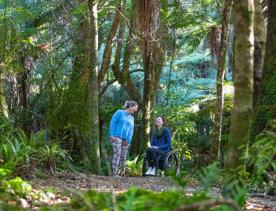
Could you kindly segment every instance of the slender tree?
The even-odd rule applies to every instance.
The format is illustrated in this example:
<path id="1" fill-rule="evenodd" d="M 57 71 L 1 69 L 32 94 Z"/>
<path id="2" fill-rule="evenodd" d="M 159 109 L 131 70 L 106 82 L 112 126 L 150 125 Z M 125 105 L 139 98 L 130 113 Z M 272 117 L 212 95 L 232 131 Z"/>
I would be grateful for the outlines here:
<path id="1" fill-rule="evenodd" d="M 4 79 L 5 81 L 4 72 L 2 66 L 2 64 L 0 64 L 0 113 L 6 117 L 8 117 L 8 107 L 6 103 L 6 99 L 4 89 Z"/>
<path id="2" fill-rule="evenodd" d="M 87 44 L 89 45 L 90 51 L 87 58 L 89 61 L 88 67 L 89 71 L 88 89 L 88 109 L 89 121 L 91 129 L 89 135 L 88 142 L 89 140 L 88 149 L 88 158 L 92 165 L 92 172 L 97 174 L 101 174 L 100 154 L 99 145 L 99 123 L 98 112 L 99 114 L 98 105 L 98 95 L 99 97 L 98 88 L 98 55 L 97 57 L 98 49 L 98 37 L 97 12 L 98 14 L 97 7 L 97 0 L 88 0 L 88 25 Z"/>
<path id="3" fill-rule="evenodd" d="M 235 174 L 234 170 L 238 167 L 243 167 L 244 165 L 243 159 L 246 154 L 245 154 L 250 135 L 252 116 L 252 106 L 253 84 L 253 60 L 254 56 L 253 53 L 254 47 L 253 20 L 254 0 L 243 0 L 245 1 L 236 0 L 234 1 L 235 17 L 235 23 L 236 37 L 235 42 L 234 73 L 235 71 L 234 86 L 235 90 L 234 95 L 234 106 L 232 111 L 230 133 L 226 158 L 226 168 L 231 174 L 231 172 Z"/>
<path id="4" fill-rule="evenodd" d="M 1 37 L 0 42 L 1 48 L 5 49 L 4 53 L 1 53 L 0 56 L 0 114 L 1 112 L 4 116 L 8 117 L 8 107 L 6 103 L 5 88 L 4 84 L 5 78 L 4 67 L 4 63 L 3 61 L 7 51 L 9 47 L 9 39 L 8 35 L 10 34 L 9 30 L 10 30 L 8 25 L 7 22 L 7 1 L 5 1 L 4 7 L 5 5 L 4 12 L 4 29 L 6 33 L 4 34 L 5 36 L 3 41 Z"/>
<path id="5" fill-rule="evenodd" d="M 253 106 L 254 112 L 256 109 L 257 101 L 259 97 L 260 93 L 261 82 L 263 69 L 263 65 L 265 52 L 266 36 L 266 28 L 264 16 L 262 9 L 262 6 L 260 0 L 254 0 L 255 11 L 254 18 L 254 36 L 255 40 L 254 49 L 254 89 L 253 102 Z"/>
<path id="6" fill-rule="evenodd" d="M 161 71 L 163 66 L 164 58 L 162 36 L 162 31 L 160 13 L 160 0 L 136 0 L 138 12 L 139 24 L 141 35 L 141 46 L 144 68 L 144 81 L 143 104 L 143 136 L 142 140 L 145 141 L 140 145 L 141 147 L 140 151 L 144 151 L 145 146 L 150 139 L 150 124 L 152 113 L 152 111 L 155 101 L 156 90 L 158 89 L 160 78 Z"/>
<path id="7" fill-rule="evenodd" d="M 227 49 L 228 35 L 229 31 L 228 29 L 231 13 L 232 8 L 233 0 L 225 0 L 224 7 L 222 15 L 222 24 L 221 43 L 219 52 L 218 63 L 217 73 L 216 88 L 217 93 L 215 94 L 217 95 L 216 102 L 216 107 L 214 123 L 214 128 L 213 137 L 212 141 L 213 141 L 211 150 L 212 160 L 216 159 L 220 160 L 220 145 L 221 141 L 222 121 L 223 116 L 224 96 L 224 89 L 223 91 L 224 83 L 225 68 Z"/>
<path id="8" fill-rule="evenodd" d="M 268 0 L 268 13 L 267 34 L 264 66 L 260 94 L 260 98 L 258 101 L 255 128 L 254 135 L 259 134 L 266 126 L 271 120 L 276 119 L 276 78 L 276 41 L 275 37 L 276 29 L 276 2 L 272 0 Z"/>

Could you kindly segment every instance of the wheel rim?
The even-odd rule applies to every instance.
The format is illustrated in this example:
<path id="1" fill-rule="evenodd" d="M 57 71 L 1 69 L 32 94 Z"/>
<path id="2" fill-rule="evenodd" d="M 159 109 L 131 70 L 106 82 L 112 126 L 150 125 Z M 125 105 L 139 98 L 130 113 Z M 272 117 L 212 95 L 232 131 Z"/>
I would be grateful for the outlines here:
<path id="1" fill-rule="evenodd" d="M 173 171 L 177 169 L 177 164 L 178 166 L 177 162 L 178 164 L 176 156 L 172 153 L 168 155 L 166 162 L 166 168 L 173 170 Z"/>

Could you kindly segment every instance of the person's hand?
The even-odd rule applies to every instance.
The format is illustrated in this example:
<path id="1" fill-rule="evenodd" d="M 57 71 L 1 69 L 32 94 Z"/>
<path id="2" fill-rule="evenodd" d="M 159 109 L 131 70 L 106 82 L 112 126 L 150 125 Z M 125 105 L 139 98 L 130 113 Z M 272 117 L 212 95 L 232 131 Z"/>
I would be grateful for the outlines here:
<path id="1" fill-rule="evenodd" d="M 128 142 L 124 140 L 123 139 L 122 146 L 124 146 L 128 145 Z"/>

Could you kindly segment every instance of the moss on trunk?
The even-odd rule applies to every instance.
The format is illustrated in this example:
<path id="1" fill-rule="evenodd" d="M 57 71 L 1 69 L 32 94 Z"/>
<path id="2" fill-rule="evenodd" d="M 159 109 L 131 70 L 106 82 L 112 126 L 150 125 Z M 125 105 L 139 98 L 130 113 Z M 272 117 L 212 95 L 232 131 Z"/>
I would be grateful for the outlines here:
<path id="1" fill-rule="evenodd" d="M 258 135 L 266 126 L 270 120 L 276 118 L 276 59 L 275 61 L 276 55 L 276 39 L 275 35 L 276 31 L 276 2 L 272 0 L 268 0 L 268 13 L 267 36 L 267 40 L 265 58 L 264 64 L 263 75 L 261 85 L 260 98 L 258 102 L 257 109 L 254 131 L 254 136 Z"/>
<path id="2" fill-rule="evenodd" d="M 235 64 L 234 69 L 235 73 L 234 84 L 235 89 L 234 98 L 234 107 L 232 113 L 230 132 L 226 162 L 226 169 L 231 173 L 236 174 L 236 168 L 245 166 L 243 159 L 245 155 L 250 135 L 252 116 L 252 105 L 253 83 L 253 48 L 254 44 L 253 33 L 253 18 L 252 13 L 254 6 L 253 0 L 247 0 L 241 1 L 237 0 L 234 2 L 235 8 L 235 27 L 236 31 L 235 48 Z"/>
<path id="3" fill-rule="evenodd" d="M 90 130 L 88 141 L 88 158 L 91 163 L 92 167 L 92 172 L 96 174 L 100 174 L 101 172 L 100 154 L 99 145 L 99 121 L 98 117 L 99 113 L 98 104 L 98 95 L 99 97 L 98 88 L 98 63 L 97 65 L 98 58 L 97 54 L 98 50 L 98 33 L 97 28 L 98 30 L 97 21 L 97 0 L 88 0 L 89 15 L 88 34 L 87 38 L 90 48 L 90 53 L 87 58 L 89 62 L 89 68 L 88 93 L 88 100 L 89 120 L 91 129 Z"/>

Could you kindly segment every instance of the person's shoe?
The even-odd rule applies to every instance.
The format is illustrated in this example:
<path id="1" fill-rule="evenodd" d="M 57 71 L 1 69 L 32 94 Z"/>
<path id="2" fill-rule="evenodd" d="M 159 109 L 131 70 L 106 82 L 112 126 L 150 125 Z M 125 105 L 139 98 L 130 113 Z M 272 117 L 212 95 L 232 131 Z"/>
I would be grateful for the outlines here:
<path id="1" fill-rule="evenodd" d="M 113 175 L 112 177 L 115 179 L 118 179 L 123 178 L 119 175 Z"/>
<path id="2" fill-rule="evenodd" d="M 151 175 L 152 169 L 152 167 L 148 167 L 150 168 L 146 171 L 145 175 Z"/>
<path id="3" fill-rule="evenodd" d="M 145 175 L 151 176 L 155 176 L 156 172 L 156 168 L 154 167 L 151 168 L 147 171 L 149 171 L 148 174 Z"/>
<path id="4" fill-rule="evenodd" d="M 157 168 L 153 167 L 151 172 L 150 173 L 151 176 L 155 176 L 156 174 L 156 169 Z"/>

